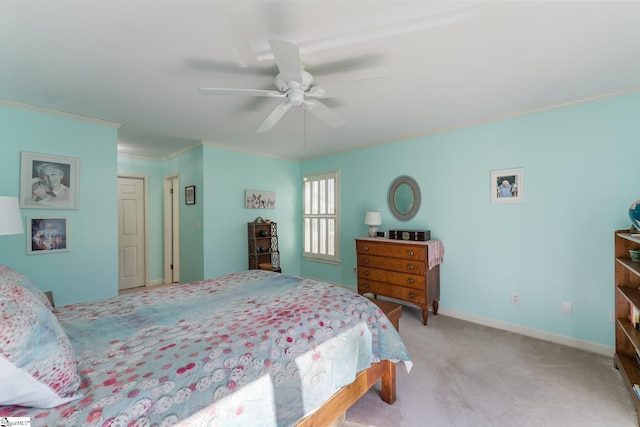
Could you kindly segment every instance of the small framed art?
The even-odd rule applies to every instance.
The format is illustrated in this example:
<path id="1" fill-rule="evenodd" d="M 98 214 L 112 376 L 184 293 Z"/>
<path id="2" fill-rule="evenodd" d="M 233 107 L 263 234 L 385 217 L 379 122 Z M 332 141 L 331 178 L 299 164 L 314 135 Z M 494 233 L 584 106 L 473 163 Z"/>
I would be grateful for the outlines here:
<path id="1" fill-rule="evenodd" d="M 492 204 L 519 203 L 524 202 L 524 168 L 518 168 L 514 169 L 508 169 L 491 171 L 490 188 Z"/>
<path id="2" fill-rule="evenodd" d="M 186 205 L 194 205 L 196 202 L 196 187 L 194 186 L 189 186 L 185 187 L 185 201 Z"/>
<path id="3" fill-rule="evenodd" d="M 27 217 L 27 254 L 42 254 L 69 251 L 69 230 L 67 217 L 50 217 Z"/>
<path id="4" fill-rule="evenodd" d="M 78 209 L 79 177 L 79 159 L 26 152 L 21 152 L 20 208 L 57 209 Z"/>
<path id="5" fill-rule="evenodd" d="M 245 208 L 254 209 L 271 209 L 275 208 L 275 203 L 276 193 L 271 191 L 257 190 L 250 190 L 248 188 L 245 192 Z"/>

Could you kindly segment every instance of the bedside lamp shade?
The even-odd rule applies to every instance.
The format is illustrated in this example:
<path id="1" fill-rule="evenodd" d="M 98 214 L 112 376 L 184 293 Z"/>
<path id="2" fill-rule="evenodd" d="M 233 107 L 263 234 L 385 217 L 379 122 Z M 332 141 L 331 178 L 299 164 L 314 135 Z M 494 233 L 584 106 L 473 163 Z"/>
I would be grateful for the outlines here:
<path id="1" fill-rule="evenodd" d="M 24 230 L 19 207 L 18 200 L 16 197 L 8 197 L 0 196 L 0 235 L 22 234 Z"/>
<path id="2" fill-rule="evenodd" d="M 379 225 L 381 225 L 381 212 L 367 212 L 365 216 L 365 224 L 370 226 L 368 233 L 369 237 L 376 237 L 377 230 Z"/>

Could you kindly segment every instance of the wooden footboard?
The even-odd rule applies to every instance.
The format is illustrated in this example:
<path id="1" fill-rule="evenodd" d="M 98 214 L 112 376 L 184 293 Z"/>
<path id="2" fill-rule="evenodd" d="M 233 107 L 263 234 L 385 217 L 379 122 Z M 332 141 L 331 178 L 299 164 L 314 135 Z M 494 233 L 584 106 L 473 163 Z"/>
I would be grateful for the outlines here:
<path id="1" fill-rule="evenodd" d="M 304 418 L 298 422 L 297 427 L 323 427 L 329 425 L 334 421 L 380 380 L 382 380 L 382 400 L 392 405 L 396 399 L 396 364 L 388 360 L 384 360 L 378 363 L 373 363 L 371 367 L 358 373 L 354 381 L 350 384 L 343 387 L 337 392 L 322 406 L 312 414 Z"/>

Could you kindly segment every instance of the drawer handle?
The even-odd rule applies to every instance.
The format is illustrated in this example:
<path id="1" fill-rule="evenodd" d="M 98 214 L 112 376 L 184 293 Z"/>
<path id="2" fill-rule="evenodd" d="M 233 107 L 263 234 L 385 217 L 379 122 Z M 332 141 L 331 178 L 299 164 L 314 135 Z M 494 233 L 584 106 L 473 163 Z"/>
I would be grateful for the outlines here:
<path id="1" fill-rule="evenodd" d="M 411 278 L 410 277 L 407 281 L 408 283 L 413 284 L 414 282 L 415 281 Z"/>
<path id="2" fill-rule="evenodd" d="M 414 270 L 415 266 L 413 264 L 409 264 L 407 267 L 408 270 Z"/>
<path id="3" fill-rule="evenodd" d="M 409 250 L 408 253 L 409 256 L 413 256 L 414 255 L 414 251 L 413 250 Z"/>
<path id="4" fill-rule="evenodd" d="M 365 245 L 364 248 L 365 251 L 368 251 L 369 249 L 369 247 Z"/>
<path id="5" fill-rule="evenodd" d="M 367 283 L 366 283 L 362 286 L 366 289 L 369 289 L 370 287 L 371 286 Z"/>
<path id="6" fill-rule="evenodd" d="M 369 275 L 369 271 L 365 271 L 364 274 L 364 275 L 368 276 Z"/>
<path id="7" fill-rule="evenodd" d="M 366 264 L 370 263 L 369 262 L 369 259 L 364 259 L 363 263 L 364 262 Z"/>
<path id="8" fill-rule="evenodd" d="M 413 299 L 415 296 L 415 294 L 413 293 L 409 293 L 408 296 L 409 298 Z"/>

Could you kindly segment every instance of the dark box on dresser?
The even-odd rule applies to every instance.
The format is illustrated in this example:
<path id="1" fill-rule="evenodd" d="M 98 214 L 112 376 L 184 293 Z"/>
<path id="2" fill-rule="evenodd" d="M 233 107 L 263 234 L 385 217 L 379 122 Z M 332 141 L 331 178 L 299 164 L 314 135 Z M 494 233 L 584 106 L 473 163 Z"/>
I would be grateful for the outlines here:
<path id="1" fill-rule="evenodd" d="M 426 241 L 430 240 L 430 230 L 389 230 L 389 239 L 397 240 L 420 241 Z"/>

